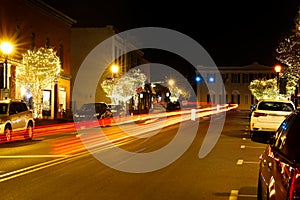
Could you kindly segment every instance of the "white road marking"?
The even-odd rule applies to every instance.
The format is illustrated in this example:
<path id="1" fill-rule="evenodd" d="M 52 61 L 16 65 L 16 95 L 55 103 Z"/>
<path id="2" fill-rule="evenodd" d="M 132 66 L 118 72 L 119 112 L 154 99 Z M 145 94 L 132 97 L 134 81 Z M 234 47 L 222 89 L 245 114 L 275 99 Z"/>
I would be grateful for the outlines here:
<path id="1" fill-rule="evenodd" d="M 240 194 L 237 196 L 241 197 L 252 198 L 257 198 L 257 195 L 252 194 L 254 195 L 250 194 Z"/>
<path id="2" fill-rule="evenodd" d="M 238 196 L 238 192 L 240 191 L 237 190 L 231 190 L 231 191 L 230 195 L 229 200 L 237 200 Z"/>
<path id="3" fill-rule="evenodd" d="M 259 164 L 259 162 L 257 161 L 245 161 L 242 163 L 247 164 Z"/>
<path id="4" fill-rule="evenodd" d="M 247 138 L 243 138 L 241 139 L 245 141 L 246 139 Z"/>
<path id="5" fill-rule="evenodd" d="M 256 146 L 247 146 L 247 148 L 260 149 L 265 149 L 267 147 L 263 146 L 260 147 Z"/>
<path id="6" fill-rule="evenodd" d="M 240 147 L 241 149 L 245 149 L 246 146 L 245 145 L 241 145 Z"/>
<path id="7" fill-rule="evenodd" d="M 236 164 L 238 165 L 242 165 L 243 164 L 243 160 L 241 159 L 239 159 Z"/>
<path id="8" fill-rule="evenodd" d="M 45 158 L 49 157 L 49 158 L 53 157 L 57 158 L 55 157 L 68 157 L 68 155 L 15 155 L 11 156 L 0 156 L 0 160 L 2 158 Z"/>

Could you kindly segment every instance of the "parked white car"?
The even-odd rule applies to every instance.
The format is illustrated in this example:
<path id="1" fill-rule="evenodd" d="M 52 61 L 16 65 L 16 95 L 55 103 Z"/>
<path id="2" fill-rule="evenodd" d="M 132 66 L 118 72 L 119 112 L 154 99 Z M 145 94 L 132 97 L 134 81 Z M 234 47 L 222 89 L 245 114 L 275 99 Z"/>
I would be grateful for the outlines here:
<path id="1" fill-rule="evenodd" d="M 3 142 L 10 142 L 12 139 L 12 137 L 17 135 L 22 134 L 26 140 L 31 140 L 33 137 L 35 122 L 32 115 L 32 111 L 30 110 L 25 102 L 21 100 L 0 100 L 0 141 Z"/>
<path id="2" fill-rule="evenodd" d="M 251 114 L 250 119 L 250 134 L 257 131 L 260 132 L 276 132 L 279 127 L 281 124 L 286 118 L 288 116 L 296 109 L 294 104 L 292 101 L 288 100 L 283 100 L 265 99 L 258 102 L 256 107 Z"/>

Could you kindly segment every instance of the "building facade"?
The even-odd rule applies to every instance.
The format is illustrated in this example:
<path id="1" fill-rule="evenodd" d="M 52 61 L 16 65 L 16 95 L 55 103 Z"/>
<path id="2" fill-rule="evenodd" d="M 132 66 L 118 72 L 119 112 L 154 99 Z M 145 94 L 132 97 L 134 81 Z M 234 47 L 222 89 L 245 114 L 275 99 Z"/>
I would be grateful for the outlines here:
<path id="1" fill-rule="evenodd" d="M 147 61 L 143 57 L 144 53 L 140 50 L 134 50 L 135 48 L 126 39 L 119 36 L 118 32 L 114 26 L 109 25 L 105 27 L 72 27 L 71 45 L 72 77 L 73 77 L 71 85 L 72 85 L 73 98 L 72 106 L 73 110 L 78 110 L 85 102 L 101 102 L 112 103 L 111 97 L 105 92 L 101 86 L 101 83 L 106 80 L 111 80 L 111 82 L 119 78 L 132 68 L 142 65 L 147 65 Z M 96 89 L 93 93 L 86 95 L 81 95 L 82 93 L 76 90 L 78 89 L 73 87 L 82 64 L 92 51 L 102 44 L 106 39 L 111 39 L 107 47 L 108 51 L 105 55 L 105 58 L 100 57 L 104 55 L 98 55 L 99 60 L 101 59 L 106 63 L 101 63 L 105 68 L 104 72 L 99 77 L 95 77 L 97 79 L 97 85 Z M 147 76 L 150 82 L 150 71 L 149 67 L 143 67 L 141 71 Z M 117 71 L 112 71 L 112 64 L 118 67 Z M 101 70 L 100 67 L 94 66 L 95 73 Z M 88 82 L 84 82 L 87 88 L 91 87 Z M 75 91 L 77 95 L 73 95 Z"/>
<path id="2" fill-rule="evenodd" d="M 223 99 L 227 103 L 238 104 L 240 110 L 249 110 L 251 105 L 257 102 L 257 101 L 251 93 L 249 87 L 251 81 L 257 79 L 270 79 L 276 77 L 274 67 L 265 66 L 257 63 L 253 63 L 253 64 L 245 66 L 224 66 L 218 67 L 219 72 L 211 71 L 209 67 L 205 68 L 201 74 L 206 81 L 202 81 L 197 84 L 197 95 L 198 101 L 204 104 L 222 104 Z M 223 82 L 225 88 L 224 93 L 219 91 L 208 91 L 208 88 L 206 84 L 215 84 Z M 217 77 L 216 73 L 221 74 Z M 219 80 L 218 77 L 222 79 L 223 80 Z"/>
<path id="3" fill-rule="evenodd" d="M 4 76 L 8 78 L 7 90 L 1 89 L 1 99 L 6 98 L 14 98 L 23 99 L 30 103 L 30 91 L 26 91 L 26 88 L 22 88 L 15 79 L 16 68 L 22 63 L 22 54 L 29 50 L 42 47 L 53 48 L 56 52 L 59 59 L 60 57 L 62 72 L 58 81 L 52 85 L 50 85 L 44 90 L 43 103 L 45 104 L 43 112 L 44 116 L 50 118 L 54 118 L 61 117 L 62 111 L 70 110 L 70 94 L 71 72 L 70 52 L 71 46 L 71 27 L 76 21 L 39 0 L 2 0 L 0 8 L 0 18 L 1 22 L 0 33 L 0 41 L 9 41 L 13 46 L 13 52 L 8 55 L 1 54 L 0 58 L 0 62 L 4 62 L 7 61 L 7 72 Z"/>

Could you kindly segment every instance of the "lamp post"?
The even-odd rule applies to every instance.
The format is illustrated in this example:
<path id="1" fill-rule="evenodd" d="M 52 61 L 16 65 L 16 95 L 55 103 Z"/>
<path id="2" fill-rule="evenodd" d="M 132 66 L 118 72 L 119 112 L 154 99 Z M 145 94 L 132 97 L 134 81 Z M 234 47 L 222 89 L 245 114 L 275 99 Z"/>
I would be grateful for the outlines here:
<path id="1" fill-rule="evenodd" d="M 114 64 L 111 66 L 112 78 L 114 79 L 115 74 L 119 72 L 119 66 Z"/>
<path id="2" fill-rule="evenodd" d="M 279 74 L 281 71 L 282 67 L 280 65 L 276 65 L 274 68 L 276 73 L 277 81 L 277 88 L 279 88 Z"/>
<path id="3" fill-rule="evenodd" d="M 8 56 L 13 50 L 13 45 L 11 43 L 7 42 L 2 42 L 0 46 L 0 48 L 5 57 L 5 62 L 4 60 L 5 67 L 4 65 L 5 69 L 4 84 L 4 89 L 7 89 L 8 87 L 8 66 L 7 59 L 8 61 Z"/>
<path id="4" fill-rule="evenodd" d="M 175 83 L 174 79 L 169 79 L 168 81 L 168 85 L 172 87 L 172 85 L 173 87 Z"/>

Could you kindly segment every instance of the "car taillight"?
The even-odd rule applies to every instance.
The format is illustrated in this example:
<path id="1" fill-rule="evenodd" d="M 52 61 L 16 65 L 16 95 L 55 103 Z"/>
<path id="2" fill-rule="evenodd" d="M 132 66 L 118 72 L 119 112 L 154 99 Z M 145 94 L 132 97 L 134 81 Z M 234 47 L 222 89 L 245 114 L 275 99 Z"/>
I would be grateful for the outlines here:
<path id="1" fill-rule="evenodd" d="M 290 188 L 289 193 L 289 199 L 292 200 L 300 200 L 300 174 L 299 169 L 296 169 L 293 173 L 292 175 Z"/>
<path id="2" fill-rule="evenodd" d="M 253 116 L 255 117 L 266 116 L 268 115 L 265 113 L 254 112 Z"/>

